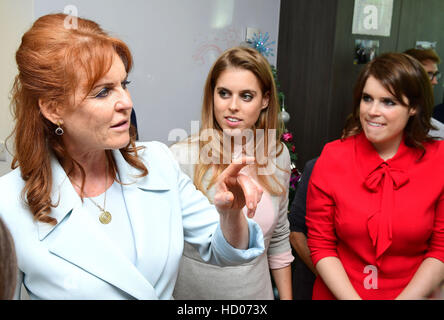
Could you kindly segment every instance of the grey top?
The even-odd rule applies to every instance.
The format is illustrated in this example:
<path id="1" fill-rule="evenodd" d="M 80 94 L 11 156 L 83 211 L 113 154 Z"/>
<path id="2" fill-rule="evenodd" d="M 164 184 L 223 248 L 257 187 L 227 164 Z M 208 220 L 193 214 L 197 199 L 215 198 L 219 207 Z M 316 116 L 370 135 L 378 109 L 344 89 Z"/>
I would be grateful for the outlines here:
<path id="1" fill-rule="evenodd" d="M 203 261 L 196 250 L 190 245 L 185 243 L 178 277 L 173 295 L 177 300 L 192 299 L 274 299 L 270 275 L 270 256 L 283 257 L 280 262 L 289 265 L 293 259 L 289 241 L 288 200 L 288 189 L 282 196 L 275 196 L 267 194 L 269 199 L 271 198 L 270 206 L 273 212 L 265 212 L 267 222 L 257 214 L 253 219 L 260 225 L 264 235 L 265 250 L 263 254 L 252 261 L 235 267 L 221 267 L 208 264 Z M 183 171 L 192 178 L 194 174 L 194 163 L 199 151 L 197 142 L 180 142 L 170 147 Z M 275 174 L 282 186 L 289 186 L 290 168 L 290 159 L 288 150 L 284 145 L 283 152 L 276 158 L 276 166 L 285 170 L 276 169 Z M 204 186 L 208 186 L 212 173 L 211 168 L 204 177 Z M 211 202 L 215 193 L 214 185 L 206 192 Z M 263 196 L 261 202 L 265 201 Z"/>

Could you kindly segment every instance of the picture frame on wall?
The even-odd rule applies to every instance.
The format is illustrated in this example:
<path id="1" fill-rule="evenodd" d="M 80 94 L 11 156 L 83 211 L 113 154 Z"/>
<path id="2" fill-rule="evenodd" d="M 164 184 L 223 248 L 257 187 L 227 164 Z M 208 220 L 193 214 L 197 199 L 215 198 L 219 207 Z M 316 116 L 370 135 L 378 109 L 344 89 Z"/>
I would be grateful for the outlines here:
<path id="1" fill-rule="evenodd" d="M 426 50 L 428 49 L 432 49 L 436 50 L 437 42 L 423 41 L 416 41 L 415 48 L 418 49 L 422 49 Z"/>
<path id="2" fill-rule="evenodd" d="M 389 37 L 391 32 L 391 27 L 393 11 L 393 0 L 355 0 L 354 7 L 352 30 L 352 34 L 356 34 Z"/>
<path id="3" fill-rule="evenodd" d="M 356 39 L 355 42 L 354 59 L 353 63 L 356 64 L 365 64 L 369 62 L 375 58 L 379 53 L 379 40 L 361 39 Z"/>

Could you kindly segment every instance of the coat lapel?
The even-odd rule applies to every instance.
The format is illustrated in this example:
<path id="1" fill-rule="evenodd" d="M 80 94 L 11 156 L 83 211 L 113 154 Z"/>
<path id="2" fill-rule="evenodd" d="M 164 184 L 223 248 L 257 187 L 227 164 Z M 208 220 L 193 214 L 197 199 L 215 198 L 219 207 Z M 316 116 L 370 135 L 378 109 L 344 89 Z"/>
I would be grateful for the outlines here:
<path id="1" fill-rule="evenodd" d="M 159 172 L 150 169 L 149 163 L 144 163 L 147 165 L 149 172 L 148 176 L 141 178 L 134 178 L 139 172 L 128 164 L 124 159 L 120 152 L 115 151 L 113 155 L 116 162 L 117 167 L 123 186 L 123 194 L 133 230 L 136 248 L 137 258 L 137 267 L 148 280 L 151 284 L 155 285 L 162 274 L 168 259 L 170 242 L 171 210 L 171 206 L 168 198 L 166 194 L 171 188 Z M 149 150 L 142 150 L 145 152 Z"/>
<path id="2" fill-rule="evenodd" d="M 73 210 L 56 239 L 49 246 L 49 251 L 81 268 L 87 272 L 111 284 L 138 299 L 157 299 L 157 295 L 152 285 L 148 282 L 131 262 L 118 250 L 114 246 L 109 239 L 96 225 L 90 216 L 83 207 L 73 209 Z"/>
<path id="3" fill-rule="evenodd" d="M 53 226 L 46 223 L 37 222 L 40 240 L 47 242 L 49 251 L 58 256 L 124 291 L 137 299 L 157 299 L 157 295 L 153 286 L 128 259 L 115 248 L 107 236 L 97 226 L 82 206 L 81 200 L 72 186 L 66 174 L 54 156 L 51 163 L 53 175 L 52 202 L 58 204 L 51 212 L 51 216 L 57 219 L 57 224 Z M 131 217 L 133 227 L 136 221 Z M 136 249 L 140 240 L 136 239 Z"/>

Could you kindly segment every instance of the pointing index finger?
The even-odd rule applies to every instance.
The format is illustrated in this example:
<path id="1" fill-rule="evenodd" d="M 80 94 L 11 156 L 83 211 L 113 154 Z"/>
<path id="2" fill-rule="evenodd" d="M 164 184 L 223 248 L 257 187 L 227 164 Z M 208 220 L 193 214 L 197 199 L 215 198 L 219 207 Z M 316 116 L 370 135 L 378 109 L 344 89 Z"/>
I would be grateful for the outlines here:
<path id="1" fill-rule="evenodd" d="M 239 159 L 234 159 L 232 163 L 226 168 L 224 172 L 227 178 L 228 177 L 236 177 L 241 169 L 247 165 L 252 164 L 254 163 L 255 159 L 254 157 L 243 157 Z"/>

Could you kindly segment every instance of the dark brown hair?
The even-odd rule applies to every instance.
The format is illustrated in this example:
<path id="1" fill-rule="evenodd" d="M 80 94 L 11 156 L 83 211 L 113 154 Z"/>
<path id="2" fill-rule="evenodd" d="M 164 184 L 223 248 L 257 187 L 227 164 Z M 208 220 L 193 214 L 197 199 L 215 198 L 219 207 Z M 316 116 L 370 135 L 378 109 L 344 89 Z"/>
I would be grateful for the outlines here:
<path id="1" fill-rule="evenodd" d="M 37 220 L 54 224 L 58 221 L 49 216 L 51 207 L 57 207 L 51 201 L 52 175 L 50 161 L 51 151 L 59 160 L 63 159 L 72 169 L 76 166 L 80 169 L 84 182 L 85 174 L 83 169 L 68 153 L 61 138 L 54 133 L 56 125 L 45 118 L 40 111 L 38 100 L 43 99 L 53 106 L 62 106 L 66 108 L 76 108 L 71 106 L 75 89 L 85 81 L 79 78 L 80 74 L 86 74 L 86 90 L 91 89 L 97 81 L 105 75 L 111 67 L 114 52 L 120 56 L 128 73 L 132 67 L 132 57 L 129 49 L 125 43 L 106 34 L 97 23 L 86 19 L 78 18 L 77 28 L 66 28 L 64 23 L 68 16 L 64 14 L 50 14 L 39 18 L 23 36 L 21 44 L 15 55 L 19 72 L 15 80 L 12 92 L 12 105 L 15 122 L 15 127 L 11 136 L 15 135 L 15 150 L 12 168 L 20 167 L 22 177 L 25 181 L 23 195 L 32 213 Z M 130 143 L 120 150 L 123 156 L 128 163 L 141 171 L 141 177 L 149 173 L 137 154 L 138 149 L 135 144 L 135 130 L 133 126 L 130 130 Z M 110 166 L 110 171 L 116 176 L 116 167 L 111 151 L 107 149 L 106 153 Z"/>
<path id="2" fill-rule="evenodd" d="M 13 239 L 8 229 L 0 217 L 0 300 L 8 300 L 13 298 L 14 293 L 16 285 L 17 271 L 17 262 L 14 244 Z"/>
<path id="3" fill-rule="evenodd" d="M 423 63 L 428 60 L 429 60 L 437 64 L 441 62 L 439 57 L 437 53 L 432 49 L 410 49 L 403 52 L 406 54 L 413 57 L 414 58 L 420 62 Z"/>
<path id="4" fill-rule="evenodd" d="M 405 101 L 404 97 L 408 98 L 409 104 L 403 106 L 416 110 L 415 115 L 411 116 L 404 130 L 406 144 L 411 147 L 418 148 L 424 151 L 423 143 L 434 139 L 427 133 L 434 128 L 430 122 L 432 110 L 434 103 L 432 87 L 429 79 L 421 64 L 417 60 L 406 54 L 398 53 L 386 53 L 376 58 L 365 65 L 359 76 L 354 88 L 353 97 L 353 111 L 347 119 L 343 132 L 342 139 L 362 131 L 359 112 L 362 95 L 367 79 L 372 76 L 401 103 Z"/>

